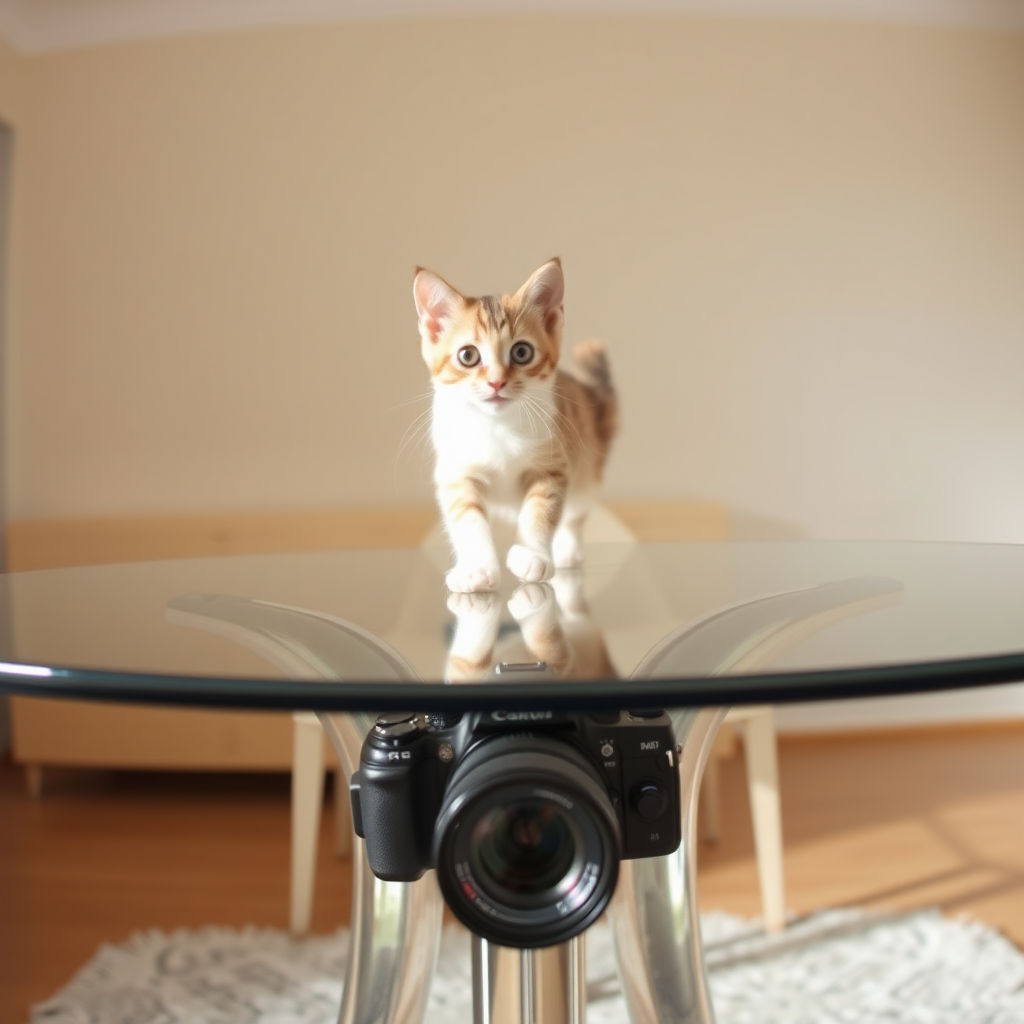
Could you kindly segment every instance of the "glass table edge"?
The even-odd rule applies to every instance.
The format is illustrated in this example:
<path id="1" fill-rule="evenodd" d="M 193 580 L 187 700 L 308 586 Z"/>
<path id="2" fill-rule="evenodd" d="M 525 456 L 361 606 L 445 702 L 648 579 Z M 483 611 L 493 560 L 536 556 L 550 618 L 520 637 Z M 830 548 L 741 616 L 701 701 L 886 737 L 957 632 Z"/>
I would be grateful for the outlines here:
<path id="1" fill-rule="evenodd" d="M 463 711 L 508 708 L 527 710 L 642 707 L 691 707 L 791 703 L 919 694 L 1024 681 L 1024 652 L 961 659 L 772 673 L 559 682 L 480 683 L 452 685 L 439 682 L 323 681 L 161 675 L 0 662 L 0 693 L 30 697 L 216 709 L 283 711 L 385 711 L 390 710 Z"/>

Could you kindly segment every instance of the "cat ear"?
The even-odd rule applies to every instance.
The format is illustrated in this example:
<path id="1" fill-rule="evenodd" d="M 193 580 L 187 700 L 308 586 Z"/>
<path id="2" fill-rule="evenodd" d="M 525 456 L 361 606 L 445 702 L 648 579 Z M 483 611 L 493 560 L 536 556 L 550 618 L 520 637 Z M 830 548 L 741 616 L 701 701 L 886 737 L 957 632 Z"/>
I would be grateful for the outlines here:
<path id="1" fill-rule="evenodd" d="M 561 325 L 563 317 L 564 280 L 560 259 L 556 257 L 546 263 L 536 271 L 521 288 L 517 296 L 523 306 L 532 306 L 541 312 L 545 328 L 550 333 L 554 333 Z"/>
<path id="2" fill-rule="evenodd" d="M 449 319 L 462 300 L 461 295 L 436 274 L 422 268 L 417 268 L 413 291 L 419 322 L 420 333 L 425 340 L 435 344 L 441 331 L 444 321 Z"/>

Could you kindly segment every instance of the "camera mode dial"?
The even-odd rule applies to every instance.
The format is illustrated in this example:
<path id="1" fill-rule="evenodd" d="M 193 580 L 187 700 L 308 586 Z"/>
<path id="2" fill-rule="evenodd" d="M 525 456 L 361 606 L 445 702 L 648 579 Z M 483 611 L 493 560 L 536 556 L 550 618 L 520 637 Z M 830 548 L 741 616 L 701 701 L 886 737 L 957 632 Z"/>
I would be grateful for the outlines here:
<path id="1" fill-rule="evenodd" d="M 381 748 L 391 748 L 403 746 L 414 740 L 421 733 L 422 723 L 413 712 L 392 712 L 379 715 L 369 737 L 372 745 Z"/>

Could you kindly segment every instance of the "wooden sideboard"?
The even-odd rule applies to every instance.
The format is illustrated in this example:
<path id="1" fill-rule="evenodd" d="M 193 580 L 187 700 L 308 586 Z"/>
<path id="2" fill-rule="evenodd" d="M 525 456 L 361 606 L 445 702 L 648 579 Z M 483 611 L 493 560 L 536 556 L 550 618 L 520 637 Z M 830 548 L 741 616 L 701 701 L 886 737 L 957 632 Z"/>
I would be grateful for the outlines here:
<path id="1" fill-rule="evenodd" d="M 5 538 L 8 571 L 219 555 L 418 546 L 436 525 L 436 514 L 430 506 L 255 514 L 10 522 Z M 18 697 L 12 700 L 12 751 L 14 760 L 28 768 L 29 787 L 38 791 L 45 766 L 206 770 L 289 770 L 292 762 L 292 723 L 290 714 L 183 710 Z M 639 540 L 723 540 L 729 537 L 729 517 L 724 505 L 707 502 L 632 502 L 607 505 Z"/>

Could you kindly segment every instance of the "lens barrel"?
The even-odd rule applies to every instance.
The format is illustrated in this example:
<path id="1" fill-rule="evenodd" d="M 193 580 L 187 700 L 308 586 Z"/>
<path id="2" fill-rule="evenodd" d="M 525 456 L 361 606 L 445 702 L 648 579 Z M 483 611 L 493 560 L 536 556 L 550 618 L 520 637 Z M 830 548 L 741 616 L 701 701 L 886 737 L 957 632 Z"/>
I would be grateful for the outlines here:
<path id="1" fill-rule="evenodd" d="M 435 830 L 434 848 L 438 882 L 449 906 L 466 926 L 489 941 L 503 945 L 530 949 L 564 942 L 583 931 L 602 913 L 614 890 L 621 854 L 620 826 L 604 785 L 588 759 L 571 745 L 545 736 L 503 734 L 485 739 L 465 755 L 449 782 Z"/>

